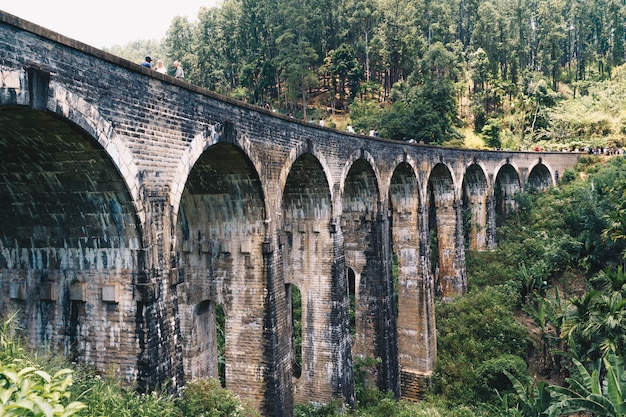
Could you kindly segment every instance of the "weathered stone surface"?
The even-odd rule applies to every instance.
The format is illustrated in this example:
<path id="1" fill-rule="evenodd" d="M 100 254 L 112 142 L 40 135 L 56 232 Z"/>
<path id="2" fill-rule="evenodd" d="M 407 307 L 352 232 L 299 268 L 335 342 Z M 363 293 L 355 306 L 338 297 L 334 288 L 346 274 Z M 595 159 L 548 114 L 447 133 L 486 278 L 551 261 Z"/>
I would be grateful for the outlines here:
<path id="1" fill-rule="evenodd" d="M 226 387 L 253 402 L 267 416 L 291 416 L 294 402 L 327 402 L 336 397 L 354 404 L 354 357 L 376 357 L 381 360 L 369 383 L 403 396 L 418 397 L 433 370 L 436 357 L 434 302 L 436 288 L 447 298 L 466 292 L 462 208 L 470 209 L 474 224 L 469 235 L 471 248 L 485 250 L 495 246 L 495 211 L 514 209 L 513 194 L 529 185 L 542 189 L 557 184 L 560 173 L 577 162 L 578 154 L 471 151 L 422 146 L 348 134 L 303 123 L 217 95 L 66 38 L 0 11 L 0 304 L 4 311 L 18 309 L 30 342 L 52 348 L 150 389 L 168 382 L 173 389 L 194 378 L 218 375 L 218 361 L 224 360 Z M 302 362 L 294 367 L 290 298 L 291 285 L 302 294 Z M 225 357 L 217 357 L 216 305 L 224 310 Z M 350 327 L 349 291 L 356 296 L 356 332 L 353 340 Z M 430 234 L 437 235 L 438 245 L 431 247 Z M 397 284 L 392 276 L 397 258 Z"/>

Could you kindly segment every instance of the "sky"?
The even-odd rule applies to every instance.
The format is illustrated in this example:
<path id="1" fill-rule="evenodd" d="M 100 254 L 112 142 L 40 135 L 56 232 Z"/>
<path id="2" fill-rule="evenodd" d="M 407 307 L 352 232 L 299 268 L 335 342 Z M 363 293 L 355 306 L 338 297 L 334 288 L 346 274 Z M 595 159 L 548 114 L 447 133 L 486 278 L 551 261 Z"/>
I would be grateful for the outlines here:
<path id="1" fill-rule="evenodd" d="M 0 0 L 0 9 L 16 16 L 97 48 L 109 48 L 115 45 L 123 45 L 131 41 L 150 39 L 162 39 L 175 16 L 185 16 L 191 21 L 195 21 L 200 7 L 212 7 L 221 3 L 221 0 L 175 0 L 171 1 L 153 0 L 108 0 L 100 1 L 78 0 Z"/>

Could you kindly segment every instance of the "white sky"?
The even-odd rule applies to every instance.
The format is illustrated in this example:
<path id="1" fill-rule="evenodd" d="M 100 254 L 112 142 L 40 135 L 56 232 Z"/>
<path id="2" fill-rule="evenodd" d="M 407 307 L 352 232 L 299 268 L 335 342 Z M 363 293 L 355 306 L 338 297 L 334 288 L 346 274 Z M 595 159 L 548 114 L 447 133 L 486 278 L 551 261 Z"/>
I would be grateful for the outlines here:
<path id="1" fill-rule="evenodd" d="M 175 16 L 185 16 L 191 21 L 195 21 L 200 7 L 211 7 L 221 4 L 221 0 L 173 0 L 169 1 L 157 0 L 102 0 L 98 1 L 82 0 L 0 0 L 0 9 L 16 16 L 97 48 L 110 47 L 118 44 L 122 45 L 136 40 L 151 39 L 162 39 Z"/>

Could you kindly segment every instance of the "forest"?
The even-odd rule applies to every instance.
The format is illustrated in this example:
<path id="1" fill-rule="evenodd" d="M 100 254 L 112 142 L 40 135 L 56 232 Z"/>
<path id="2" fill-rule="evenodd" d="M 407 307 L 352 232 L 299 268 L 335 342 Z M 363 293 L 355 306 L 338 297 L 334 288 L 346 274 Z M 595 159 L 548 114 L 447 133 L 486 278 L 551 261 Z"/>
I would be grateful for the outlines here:
<path id="1" fill-rule="evenodd" d="M 362 134 L 374 129 L 387 138 L 461 147 L 573 150 L 622 146 L 625 121 L 620 108 L 609 108 L 616 102 L 598 103 L 593 89 L 600 83 L 599 91 L 607 91 L 605 84 L 623 76 L 626 4 L 623 0 L 310 0 L 224 0 L 219 7 L 201 8 L 195 20 L 175 16 L 163 40 L 112 47 L 109 51 L 137 62 L 147 53 L 163 58 L 173 75 L 172 61 L 182 61 L 187 81 L 217 92 L 305 120 L 325 120 L 325 126 L 343 130 L 349 125 Z"/>

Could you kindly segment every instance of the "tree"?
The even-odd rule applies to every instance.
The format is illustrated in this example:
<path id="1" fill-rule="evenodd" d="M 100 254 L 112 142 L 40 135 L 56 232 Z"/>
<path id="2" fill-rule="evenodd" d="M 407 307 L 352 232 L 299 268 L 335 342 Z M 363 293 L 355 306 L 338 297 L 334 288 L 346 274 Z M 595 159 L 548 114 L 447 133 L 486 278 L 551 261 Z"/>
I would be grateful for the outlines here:
<path id="1" fill-rule="evenodd" d="M 317 84 L 317 78 L 311 68 L 313 61 L 318 58 L 315 52 L 306 39 L 298 38 L 292 31 L 285 31 L 277 40 L 277 44 L 280 50 L 276 60 L 277 69 L 281 72 L 281 79 L 286 85 L 286 94 L 287 101 L 293 109 L 296 105 L 298 98 L 302 99 L 302 107 L 305 120 L 307 117 L 307 100 L 308 90 L 313 86 Z"/>
<path id="2" fill-rule="evenodd" d="M 360 39 L 363 35 L 364 53 L 364 65 L 365 81 L 370 82 L 370 58 L 369 54 L 370 50 L 370 40 L 379 23 L 380 15 L 377 5 L 373 0 L 356 0 L 354 6 L 354 10 L 351 16 L 348 17 L 349 26 L 353 28 L 352 30 L 357 33 L 353 35 L 355 40 Z M 357 46 L 358 49 L 358 42 L 354 42 Z"/>
<path id="3" fill-rule="evenodd" d="M 359 64 L 356 58 L 354 50 L 350 45 L 344 43 L 334 50 L 330 51 L 327 57 L 325 66 L 332 78 L 332 101 L 334 102 L 335 95 L 338 89 L 340 100 L 343 100 L 346 92 L 346 81 L 348 81 L 348 89 L 352 98 L 356 93 L 356 85 L 362 79 L 362 75 Z"/>
<path id="4" fill-rule="evenodd" d="M 390 97 L 394 102 L 391 107 L 383 112 L 382 119 L 381 134 L 386 137 L 399 140 L 412 139 L 426 143 L 440 144 L 457 136 L 454 126 L 456 119 L 456 108 L 455 93 L 452 79 L 458 76 L 456 57 L 438 41 L 428 51 L 419 63 L 418 68 L 409 81 L 396 83 Z"/>
<path id="5" fill-rule="evenodd" d="M 198 71 L 194 67 L 197 61 L 196 57 L 192 52 L 194 48 L 193 29 L 193 25 L 189 23 L 186 17 L 177 16 L 172 21 L 169 28 L 166 33 L 165 42 L 165 46 L 168 58 L 173 62 L 175 60 L 179 61 L 185 69 L 185 76 L 188 81 L 202 85 L 201 81 L 198 77 Z"/>

